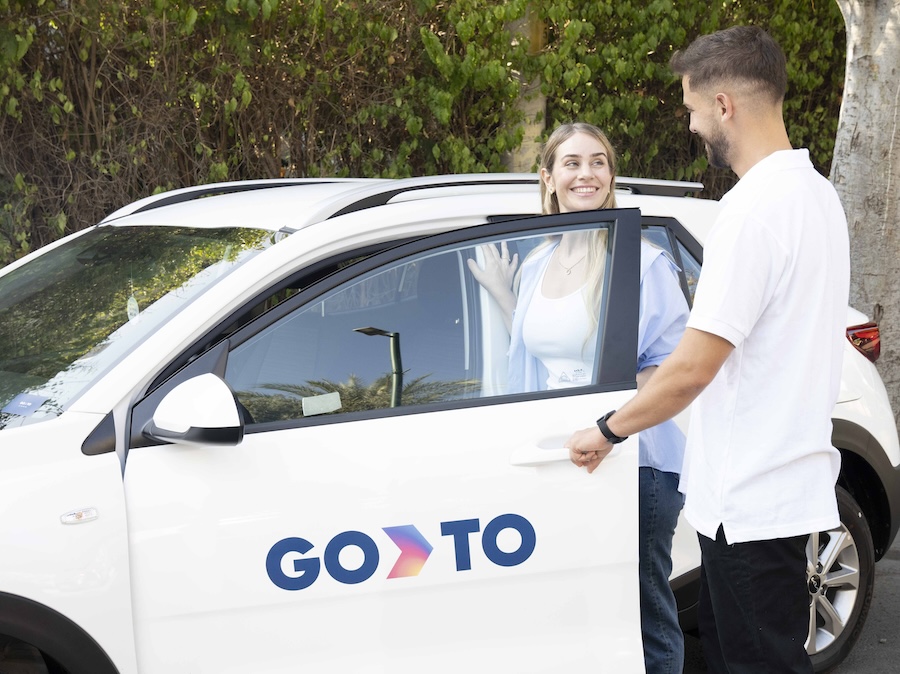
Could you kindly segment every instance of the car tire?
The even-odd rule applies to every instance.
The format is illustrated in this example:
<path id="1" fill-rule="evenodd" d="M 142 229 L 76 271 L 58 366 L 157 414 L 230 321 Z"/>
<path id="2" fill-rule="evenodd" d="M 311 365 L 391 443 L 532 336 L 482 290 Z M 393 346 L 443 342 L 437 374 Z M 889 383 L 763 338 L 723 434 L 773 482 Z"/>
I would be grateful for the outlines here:
<path id="1" fill-rule="evenodd" d="M 810 635 L 806 645 L 816 672 L 828 672 L 846 658 L 863 628 L 873 596 L 875 564 L 871 532 L 865 515 L 849 492 L 839 486 L 836 490 L 841 523 L 838 528 L 812 535 L 807 545 L 807 577 L 810 594 Z"/>

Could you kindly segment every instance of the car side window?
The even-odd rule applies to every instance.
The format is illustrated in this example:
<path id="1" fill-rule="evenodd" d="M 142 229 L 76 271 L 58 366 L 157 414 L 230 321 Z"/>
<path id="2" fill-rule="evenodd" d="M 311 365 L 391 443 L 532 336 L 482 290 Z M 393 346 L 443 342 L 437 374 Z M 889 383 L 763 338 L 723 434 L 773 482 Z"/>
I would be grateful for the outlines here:
<path id="1" fill-rule="evenodd" d="M 681 283 L 690 307 L 693 305 L 693 300 L 700 273 L 701 265 L 697 259 L 677 237 L 664 225 L 643 225 L 642 230 L 642 238 L 652 244 L 666 251 L 670 257 L 680 269 Z"/>
<path id="2" fill-rule="evenodd" d="M 522 261 L 553 245 L 554 237 L 530 234 L 467 242 L 416 254 L 355 275 L 329 291 L 289 311 L 269 325 L 231 349 L 224 374 L 252 423 L 280 422 L 310 417 L 494 397 L 508 393 L 510 336 L 498 304 L 473 277 L 468 261 L 483 265 L 487 245 L 499 251 L 501 242 Z M 607 298 L 605 290 L 599 294 L 597 317 L 602 313 Z M 596 324 L 585 340 L 598 340 Z M 597 381 L 595 372 L 582 383 L 589 386 Z M 605 236 L 607 227 L 594 225 Z"/>
<path id="3" fill-rule="evenodd" d="M 667 229 L 663 226 L 644 226 L 642 229 L 642 237 L 646 241 L 664 250 L 669 254 L 670 258 L 675 259 L 672 248 Z"/>

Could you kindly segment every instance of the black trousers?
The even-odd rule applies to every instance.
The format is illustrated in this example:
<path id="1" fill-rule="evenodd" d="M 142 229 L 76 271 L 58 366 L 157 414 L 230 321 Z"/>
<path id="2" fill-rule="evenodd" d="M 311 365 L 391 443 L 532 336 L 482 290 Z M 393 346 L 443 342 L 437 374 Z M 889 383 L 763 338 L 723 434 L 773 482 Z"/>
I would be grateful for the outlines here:
<path id="1" fill-rule="evenodd" d="M 809 625 L 809 595 L 806 576 L 807 559 L 805 551 L 807 536 L 732 544 L 727 544 L 721 526 L 714 541 L 698 533 L 701 550 L 701 587 L 699 605 L 699 625 L 701 642 L 709 671 L 715 674 L 811 674 L 813 669 L 805 648 Z"/>

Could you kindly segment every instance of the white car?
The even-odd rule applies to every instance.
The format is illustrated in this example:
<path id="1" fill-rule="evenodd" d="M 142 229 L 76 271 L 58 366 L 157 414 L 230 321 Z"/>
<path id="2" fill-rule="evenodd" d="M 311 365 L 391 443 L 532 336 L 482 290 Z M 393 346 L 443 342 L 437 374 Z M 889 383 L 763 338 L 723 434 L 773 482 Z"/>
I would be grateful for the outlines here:
<path id="1" fill-rule="evenodd" d="M 541 216 L 536 175 L 501 174 L 389 180 L 294 180 L 220 184 L 170 192 L 136 202 L 92 226 L 0 269 L 0 670 L 18 658 L 66 674 L 248 672 L 643 672 L 637 584 L 637 436 L 625 442 L 590 476 L 570 463 L 562 444 L 572 431 L 625 402 L 634 393 L 640 235 L 668 250 L 682 271 L 683 290 L 689 299 L 702 263 L 702 241 L 718 210 L 717 202 L 687 197 L 701 185 L 620 178 L 619 209 Z M 889 548 L 900 524 L 900 448 L 887 396 L 871 360 L 877 357 L 878 329 L 851 309 L 841 397 L 834 411 L 834 442 L 844 455 L 839 491 L 843 527 L 810 537 L 810 652 L 820 670 L 843 659 L 860 631 L 872 594 L 875 562 Z M 482 243 L 505 241 L 522 255 L 550 233 L 600 228 L 609 230 L 609 253 L 600 318 L 597 371 L 584 387 L 548 392 L 507 394 L 507 335 L 497 309 L 466 268 Z M 699 555 L 695 534 L 682 522 L 676 535 L 672 580 L 687 630 L 696 601 Z"/>

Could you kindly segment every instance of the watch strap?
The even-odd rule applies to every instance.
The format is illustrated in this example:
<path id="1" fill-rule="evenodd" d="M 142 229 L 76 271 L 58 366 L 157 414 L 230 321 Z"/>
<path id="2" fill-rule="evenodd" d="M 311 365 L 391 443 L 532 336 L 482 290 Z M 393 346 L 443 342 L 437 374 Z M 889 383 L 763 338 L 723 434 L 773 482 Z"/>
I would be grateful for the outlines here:
<path id="1" fill-rule="evenodd" d="M 607 420 L 614 414 L 616 410 L 612 410 L 601 417 L 596 422 L 600 431 L 611 444 L 617 444 L 622 442 L 628 438 L 626 437 L 621 437 L 612 432 L 607 424 Z"/>

